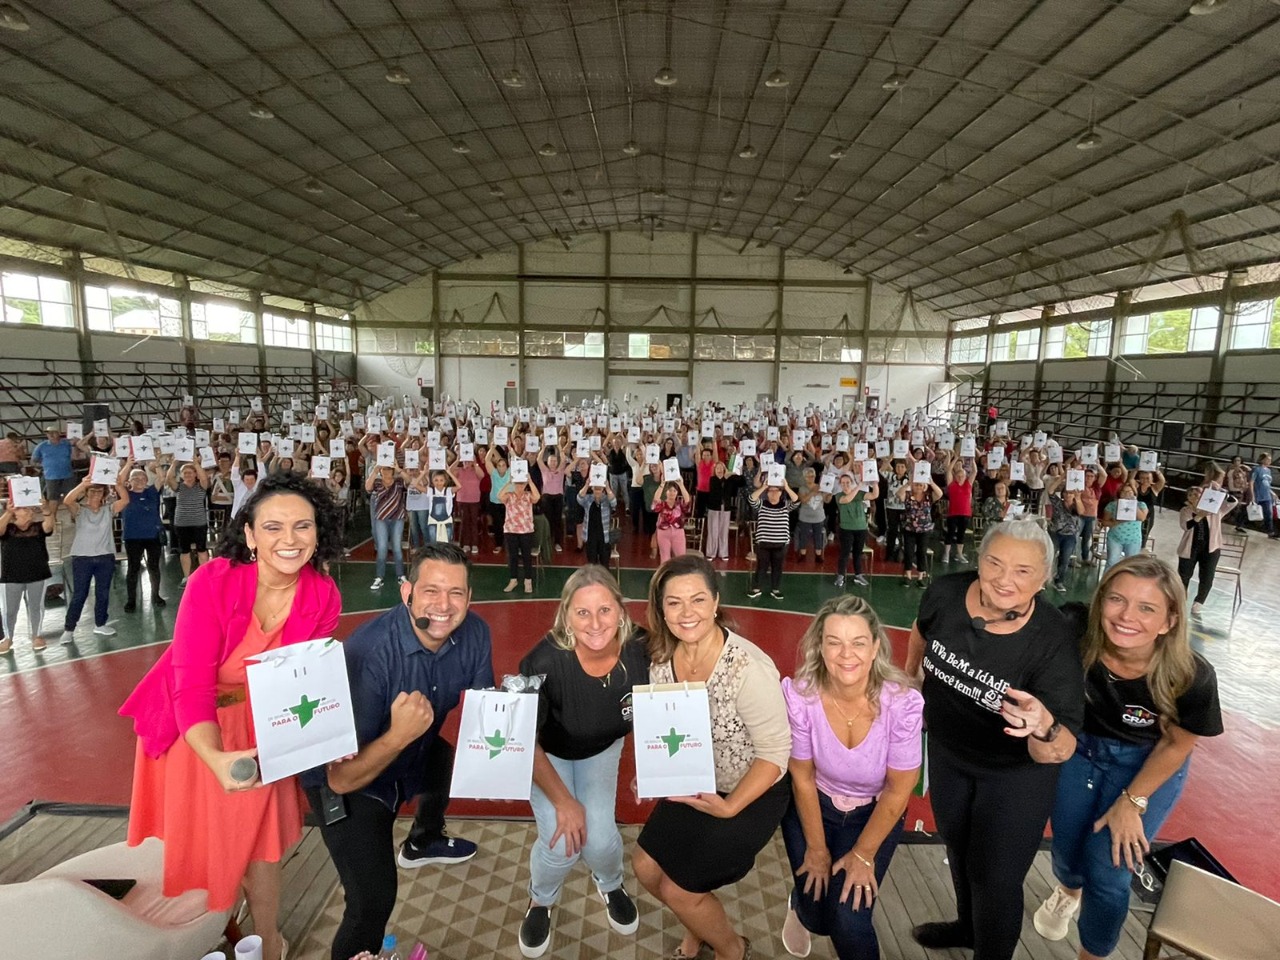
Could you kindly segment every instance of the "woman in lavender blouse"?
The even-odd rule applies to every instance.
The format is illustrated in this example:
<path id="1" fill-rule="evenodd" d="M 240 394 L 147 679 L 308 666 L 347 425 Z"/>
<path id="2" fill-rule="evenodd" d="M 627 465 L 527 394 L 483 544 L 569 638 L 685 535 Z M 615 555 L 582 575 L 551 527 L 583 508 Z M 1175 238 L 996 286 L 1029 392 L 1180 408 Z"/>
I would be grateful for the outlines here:
<path id="1" fill-rule="evenodd" d="M 891 663 L 891 645 L 874 610 L 860 596 L 844 595 L 825 602 L 801 639 L 796 675 L 782 681 L 792 734 L 791 774 L 794 799 L 782 822 L 784 842 L 796 880 L 782 934 L 783 945 L 792 956 L 808 956 L 812 933 L 830 937 L 839 960 L 878 960 L 881 951 L 871 922 L 875 898 L 902 833 L 906 807 L 920 770 L 923 699 L 908 676 Z"/>

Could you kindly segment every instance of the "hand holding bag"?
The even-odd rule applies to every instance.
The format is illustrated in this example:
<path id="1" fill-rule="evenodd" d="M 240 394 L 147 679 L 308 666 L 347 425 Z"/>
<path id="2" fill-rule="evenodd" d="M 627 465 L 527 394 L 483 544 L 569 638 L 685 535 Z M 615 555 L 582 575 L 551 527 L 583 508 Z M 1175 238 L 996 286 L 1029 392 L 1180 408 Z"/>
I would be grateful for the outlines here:
<path id="1" fill-rule="evenodd" d="M 704 683 L 675 683 L 635 686 L 633 693 L 633 716 L 635 743 L 637 794 L 640 799 L 691 795 L 716 792 L 714 759 L 708 694 Z"/>
<path id="2" fill-rule="evenodd" d="M 464 695 L 458 742 L 449 793 L 450 798 L 524 800 L 530 799 L 538 707 L 537 693 L 488 690 L 467 690 Z"/>

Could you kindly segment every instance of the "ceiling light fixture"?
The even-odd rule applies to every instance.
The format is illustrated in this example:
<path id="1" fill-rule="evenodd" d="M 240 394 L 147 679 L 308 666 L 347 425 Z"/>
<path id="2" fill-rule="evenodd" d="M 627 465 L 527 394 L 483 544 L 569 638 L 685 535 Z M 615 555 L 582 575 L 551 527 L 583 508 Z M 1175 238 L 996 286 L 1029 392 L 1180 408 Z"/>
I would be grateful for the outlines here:
<path id="1" fill-rule="evenodd" d="M 721 194 L 720 198 L 722 202 L 729 203 L 735 202 L 738 198 L 736 193 L 731 189 L 725 189 Z"/>
<path id="2" fill-rule="evenodd" d="M 912 236 L 918 239 L 924 239 L 931 235 L 927 225 L 922 224 L 914 230 Z"/>
<path id="3" fill-rule="evenodd" d="M 1211 14 L 1217 12 L 1226 6 L 1229 0 L 1199 0 L 1189 8 L 1189 14 L 1198 16 Z"/>
<path id="4" fill-rule="evenodd" d="M 578 222 L 578 226 L 581 228 L 586 228 L 589 226 L 588 222 L 585 218 L 581 218 Z"/>
<path id="5" fill-rule="evenodd" d="M 26 16 L 17 8 L 10 4 L 0 4 L 0 27 L 16 32 L 24 32 L 29 30 L 30 24 Z"/>
<path id="6" fill-rule="evenodd" d="M 575 191 L 570 187 L 566 187 L 561 194 L 561 198 L 565 200 L 573 200 L 576 196 Z"/>
<path id="7" fill-rule="evenodd" d="M 633 157 L 639 155 L 641 151 L 640 148 L 634 140 L 629 140 L 622 148 L 622 152 L 624 155 Z"/>
<path id="8" fill-rule="evenodd" d="M 417 211 L 410 207 L 405 207 L 402 213 L 403 220 L 404 219 L 412 221 L 417 221 L 422 219 L 422 215 Z"/>
<path id="9" fill-rule="evenodd" d="M 504 196 L 504 189 L 500 186 L 495 184 L 490 186 L 488 191 L 490 196 L 497 198 L 500 198 Z"/>
<path id="10" fill-rule="evenodd" d="M 829 157 L 834 160 L 841 160 L 846 154 L 846 148 L 842 145 L 838 144 L 833 147 L 829 154 Z"/>
<path id="11" fill-rule="evenodd" d="M 842 273 L 846 275 L 850 275 L 854 273 L 854 270 L 852 264 L 844 266 Z"/>
<path id="12" fill-rule="evenodd" d="M 385 80 L 390 83 L 396 85 L 404 86 L 411 83 L 411 77 L 402 67 L 398 65 L 391 65 L 387 70 L 385 76 Z"/>
<path id="13" fill-rule="evenodd" d="M 263 120 L 273 119 L 275 116 L 274 112 L 266 105 L 260 101 L 252 101 L 248 110 L 250 116 L 256 119 Z"/>
<path id="14" fill-rule="evenodd" d="M 743 159 L 753 159 L 758 156 L 758 152 L 752 144 L 748 143 L 738 152 L 738 156 Z"/>
<path id="15" fill-rule="evenodd" d="M 794 202 L 805 202 L 808 198 L 808 193 L 802 186 L 793 197 Z"/>
<path id="16" fill-rule="evenodd" d="M 765 79 L 765 87 L 772 89 L 776 89 L 788 87 L 790 83 L 789 77 L 780 69 L 776 69 Z"/>
<path id="17" fill-rule="evenodd" d="M 513 67 L 502 79 L 503 85 L 509 88 L 516 89 L 521 89 L 525 85 L 522 77 L 518 70 Z"/>
<path id="18" fill-rule="evenodd" d="M 655 74 L 652 81 L 659 86 L 668 87 L 674 86 L 678 83 L 678 79 L 673 70 L 668 66 L 662 66 Z"/>
<path id="19" fill-rule="evenodd" d="M 1076 149 L 1083 151 L 1090 151 L 1099 147 L 1102 143 L 1103 139 L 1096 129 L 1091 125 L 1087 131 L 1079 137 L 1075 144 Z"/>
<path id="20" fill-rule="evenodd" d="M 323 187 L 319 181 L 315 179 L 309 179 L 304 182 L 303 188 L 308 194 L 318 195 L 323 193 Z"/>
<path id="21" fill-rule="evenodd" d="M 557 149 L 552 143 L 548 141 L 538 148 L 538 155 L 545 157 L 552 157 L 557 155 Z"/>
<path id="22" fill-rule="evenodd" d="M 471 152 L 470 148 L 465 141 L 460 139 L 453 142 L 451 148 L 454 153 L 461 155 L 465 155 Z"/>
<path id="23" fill-rule="evenodd" d="M 659 184 L 650 188 L 649 192 L 656 198 L 662 199 L 667 197 L 667 193 L 664 186 Z"/>
<path id="24" fill-rule="evenodd" d="M 711 230 L 719 232 L 723 230 L 723 224 L 718 219 L 711 224 Z"/>
<path id="25" fill-rule="evenodd" d="M 888 91 L 895 91 L 903 88 L 907 83 L 907 76 L 895 69 L 891 73 L 881 84 L 882 89 Z"/>

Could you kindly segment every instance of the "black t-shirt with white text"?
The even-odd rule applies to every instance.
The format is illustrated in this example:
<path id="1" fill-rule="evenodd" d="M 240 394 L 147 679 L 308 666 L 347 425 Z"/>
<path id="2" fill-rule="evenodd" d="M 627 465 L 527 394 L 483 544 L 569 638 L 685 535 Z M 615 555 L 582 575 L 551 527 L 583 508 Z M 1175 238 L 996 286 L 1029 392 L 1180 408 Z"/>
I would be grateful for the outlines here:
<path id="1" fill-rule="evenodd" d="M 1084 730 L 1089 734 L 1135 744 L 1152 744 L 1161 738 L 1161 730 L 1157 708 L 1146 678 L 1127 679 L 1117 678 L 1099 659 L 1086 674 L 1086 708 Z M 1194 654 L 1195 674 L 1191 687 L 1176 700 L 1177 714 L 1176 725 L 1194 735 L 1210 737 L 1220 735 L 1223 731 L 1215 670 L 1200 654 Z"/>
<path id="2" fill-rule="evenodd" d="M 525 676 L 545 675 L 539 694 L 538 743 L 550 755 L 567 760 L 578 760 L 596 756 L 632 730 L 632 691 L 634 686 L 649 683 L 649 661 L 646 632 L 638 628 L 623 647 L 618 661 L 606 677 L 592 677 L 584 671 L 574 651 L 560 649 L 548 633 L 520 662 L 520 673 Z"/>
<path id="3" fill-rule="evenodd" d="M 975 629 L 965 603 L 966 592 L 978 575 L 971 571 L 938 577 L 923 596 L 916 622 L 924 641 L 924 714 L 931 748 L 936 745 L 963 759 L 986 767 L 1005 767 L 1031 762 L 1025 739 L 1005 734 L 1006 722 L 999 713 L 1004 692 L 1010 687 L 1036 696 L 1064 728 L 1078 734 L 1084 721 L 1083 669 L 1075 636 L 1061 613 L 1042 597 L 1037 596 L 1030 617 L 1021 629 L 1006 635 Z"/>

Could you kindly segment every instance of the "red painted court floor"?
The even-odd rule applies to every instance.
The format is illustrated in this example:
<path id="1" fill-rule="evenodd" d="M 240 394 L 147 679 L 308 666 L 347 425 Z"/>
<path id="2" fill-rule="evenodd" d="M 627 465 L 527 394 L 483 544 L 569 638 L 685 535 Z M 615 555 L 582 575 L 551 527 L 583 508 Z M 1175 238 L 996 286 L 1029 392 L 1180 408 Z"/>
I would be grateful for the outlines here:
<path id="1" fill-rule="evenodd" d="M 1273 868 L 1280 845 L 1268 827 L 1280 819 L 1280 685 L 1280 661 L 1271 630 L 1280 612 L 1261 590 L 1252 593 L 1239 618 L 1229 623 L 1230 597 L 1215 595 L 1196 634 L 1197 644 L 1218 671 L 1227 734 L 1199 744 L 1183 799 L 1162 831 L 1162 839 L 1199 837 L 1245 885 L 1280 899 L 1280 872 Z M 115 714 L 120 703 L 163 650 L 163 624 L 157 622 L 128 644 L 107 651 L 82 641 L 77 655 L 67 657 L 56 644 L 33 663 L 29 651 L 0 680 L 0 727 L 5 737 L 4 777 L 0 781 L 0 821 L 34 800 L 120 806 L 128 803 L 135 741 L 129 723 Z M 796 643 L 818 601 L 835 592 L 830 583 L 833 558 L 829 556 L 823 572 L 788 562 L 787 603 L 744 600 L 745 576 L 727 576 L 724 599 L 740 631 L 770 653 L 784 675 L 792 673 Z M 556 589 L 539 586 L 543 598 L 509 599 L 499 591 L 506 574 L 489 566 L 502 558 L 485 556 L 476 579 L 476 609 L 492 627 L 496 675 L 514 671 L 519 660 L 553 621 Z M 895 628 L 890 630 L 899 662 L 905 650 L 911 591 L 899 587 L 882 563 L 873 581 L 872 600 Z M 359 556 L 336 570 L 345 597 L 365 597 L 357 606 L 384 607 L 395 598 L 367 594 L 372 565 Z M 458 802 L 449 811 L 458 816 L 528 816 L 527 803 Z M 619 790 L 619 818 L 642 822 L 648 808 L 635 803 L 628 788 L 633 770 L 628 745 Z M 1261 565 L 1253 574 L 1280 583 L 1280 544 L 1258 544 Z M 906 826 L 932 831 L 933 823 L 927 799 L 913 798 Z M 645 569 L 628 570 L 623 581 L 629 596 L 640 596 L 647 576 Z M 338 636 L 345 636 L 377 611 L 368 609 L 343 616 Z M 650 567 L 646 556 L 627 557 L 627 566 Z M 635 602 L 630 612 L 643 621 L 643 603 Z M 568 567 L 576 557 L 560 554 L 555 559 Z M 129 616 L 117 621 L 123 637 Z M 445 731 L 456 732 L 456 714 Z M 173 603 L 164 613 L 172 624 Z"/>

